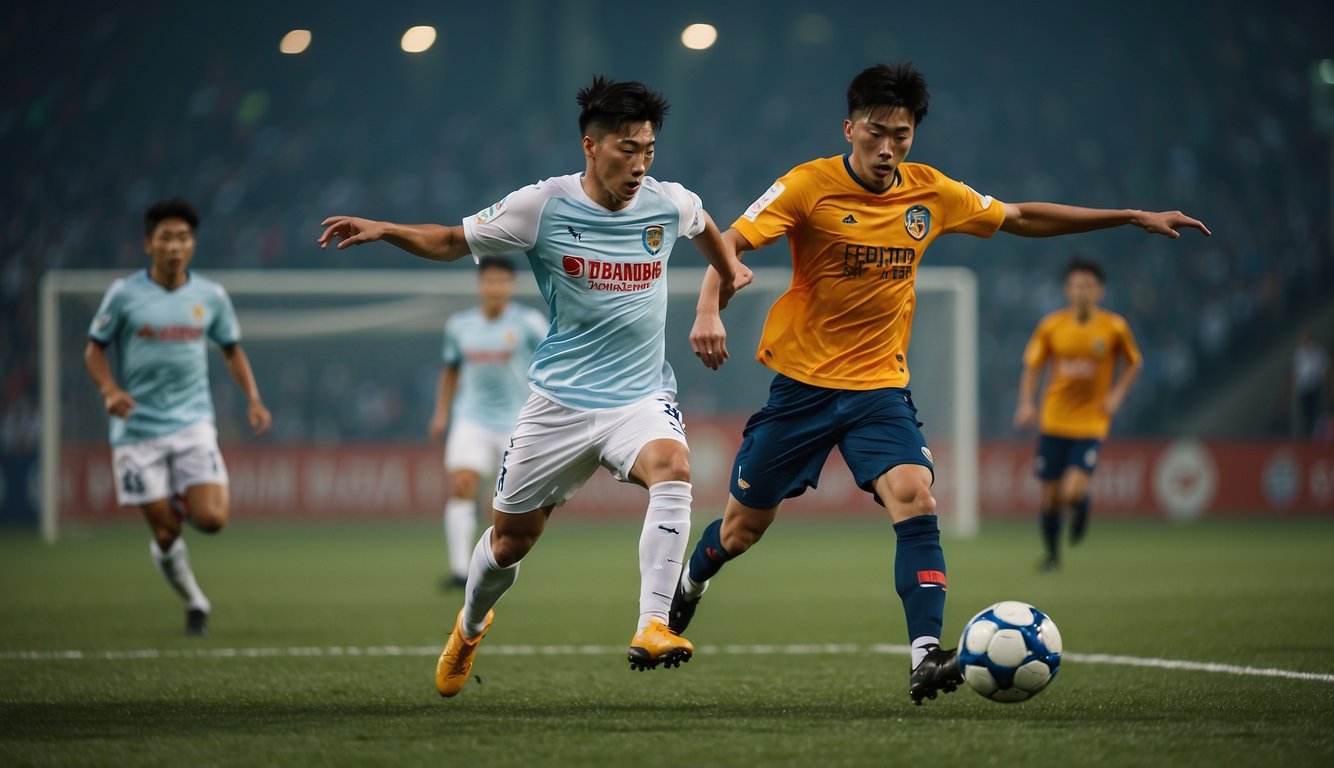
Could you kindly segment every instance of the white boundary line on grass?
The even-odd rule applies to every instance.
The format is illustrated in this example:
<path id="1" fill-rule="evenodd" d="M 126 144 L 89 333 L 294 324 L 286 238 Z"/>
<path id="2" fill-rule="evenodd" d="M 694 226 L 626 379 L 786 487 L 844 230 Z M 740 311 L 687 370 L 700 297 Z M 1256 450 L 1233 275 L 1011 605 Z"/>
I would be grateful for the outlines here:
<path id="1" fill-rule="evenodd" d="M 144 660 L 209 658 L 372 657 L 435 657 L 441 652 L 438 647 L 369 646 L 307 646 L 280 648 L 221 648 L 88 651 L 0 651 L 0 662 L 27 661 Z M 1066 653 L 1062 659 L 1078 663 L 1141 667 L 1247 676 L 1270 677 L 1328 683 L 1334 683 L 1334 674 L 1312 673 L 1274 668 L 1260 668 L 1226 664 L 1102 654 Z M 908 655 L 911 649 L 907 645 L 808 644 L 730 645 L 700 646 L 696 652 L 705 655 L 848 655 L 865 654 Z M 624 648 L 592 645 L 500 645 L 486 647 L 485 655 L 547 656 L 608 655 L 624 652 Z"/>

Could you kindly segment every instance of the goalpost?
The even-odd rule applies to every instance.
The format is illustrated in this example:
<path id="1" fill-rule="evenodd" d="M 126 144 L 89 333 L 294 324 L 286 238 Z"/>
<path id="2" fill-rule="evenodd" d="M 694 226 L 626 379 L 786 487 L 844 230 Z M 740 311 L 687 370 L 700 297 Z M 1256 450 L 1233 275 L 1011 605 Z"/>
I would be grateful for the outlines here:
<path id="1" fill-rule="evenodd" d="M 216 356 L 210 362 L 211 388 L 219 414 L 219 434 L 230 466 L 229 445 L 255 446 L 260 451 L 279 443 L 297 454 L 334 445 L 421 446 L 439 365 L 441 328 L 447 314 L 476 304 L 476 283 L 469 269 L 449 268 L 385 270 L 199 270 L 226 288 L 236 306 L 246 348 L 266 402 L 275 413 L 275 431 L 261 443 L 242 430 L 245 403 Z M 44 541 L 55 542 L 65 521 L 103 519 L 114 505 L 103 402 L 86 377 L 81 359 L 89 324 L 108 285 L 129 270 L 49 270 L 40 288 L 41 531 Z M 918 297 L 910 355 L 913 396 L 937 465 L 936 493 L 944 529 L 960 536 L 974 536 L 978 528 L 978 436 L 977 289 L 974 274 L 964 267 L 921 268 L 915 278 Z M 772 373 L 752 359 L 768 307 L 790 284 L 788 268 L 758 267 L 753 282 L 724 312 L 731 359 L 717 372 L 706 370 L 690 352 L 688 338 L 703 269 L 674 266 L 668 271 L 669 307 L 667 350 L 680 382 L 680 400 L 691 431 L 698 500 L 725 495 L 731 448 L 716 444 L 723 438 L 739 441 L 739 424 L 763 403 Z M 800 498 L 856 498 L 841 461 L 833 460 L 818 490 Z M 530 272 L 520 268 L 514 299 L 541 307 L 541 298 Z M 331 471 L 346 490 L 358 479 Z M 233 499 L 243 492 L 233 471 Z"/>

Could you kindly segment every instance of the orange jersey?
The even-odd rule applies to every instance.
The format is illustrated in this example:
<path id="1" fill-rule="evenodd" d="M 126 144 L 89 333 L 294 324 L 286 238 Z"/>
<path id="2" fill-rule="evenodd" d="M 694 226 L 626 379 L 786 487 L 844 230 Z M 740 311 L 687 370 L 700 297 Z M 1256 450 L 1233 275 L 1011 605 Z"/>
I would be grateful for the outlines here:
<path id="1" fill-rule="evenodd" d="M 756 357 L 765 366 L 794 379 L 818 387 L 852 390 L 907 386 L 910 377 L 907 359 L 915 301 L 914 281 L 924 252 L 938 235 L 957 232 L 990 238 L 1004 221 L 1003 204 L 925 165 L 905 162 L 899 166 L 900 183 L 877 194 L 861 184 L 842 155 L 803 163 L 778 180 L 732 226 L 757 249 L 787 235 L 794 269 L 790 287 L 769 309 Z"/>
<path id="2" fill-rule="evenodd" d="M 1048 314 L 1038 325 L 1025 350 L 1024 365 L 1037 369 L 1050 362 L 1040 413 L 1040 430 L 1043 434 L 1069 438 L 1105 438 L 1111 420 L 1102 406 L 1111 389 L 1118 358 L 1124 359 L 1127 365 L 1138 365 L 1142 357 L 1126 320 L 1118 314 L 1095 308 L 1086 322 L 1080 323 L 1073 309 L 1068 308 Z"/>

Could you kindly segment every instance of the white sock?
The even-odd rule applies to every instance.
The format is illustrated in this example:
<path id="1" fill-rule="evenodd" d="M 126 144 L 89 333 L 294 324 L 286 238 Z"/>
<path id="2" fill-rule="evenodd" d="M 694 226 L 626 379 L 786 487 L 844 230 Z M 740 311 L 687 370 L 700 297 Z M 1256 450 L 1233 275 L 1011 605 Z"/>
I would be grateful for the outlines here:
<path id="1" fill-rule="evenodd" d="M 682 569 L 680 583 L 684 595 L 689 598 L 692 602 L 698 600 L 707 589 L 710 583 L 708 579 L 701 583 L 691 579 L 688 566 Z"/>
<path id="2" fill-rule="evenodd" d="M 484 628 L 487 615 L 505 592 L 510 588 L 517 578 L 521 561 L 502 569 L 495 561 L 491 546 L 493 527 L 488 527 L 481 536 L 472 554 L 465 593 L 462 624 L 465 635 L 470 638 L 479 635 Z"/>
<path id="3" fill-rule="evenodd" d="M 939 646 L 939 637 L 923 636 L 913 640 L 911 647 L 911 668 L 915 670 L 929 650 L 927 647 L 932 645 Z"/>
<path id="4" fill-rule="evenodd" d="M 150 540 L 150 553 L 156 566 L 168 583 L 186 602 L 189 609 L 198 609 L 208 613 L 211 609 L 211 604 L 198 585 L 190 564 L 187 548 L 183 538 L 178 536 L 165 554 L 160 548 L 156 540 Z"/>
<path id="5" fill-rule="evenodd" d="M 682 570 L 691 526 L 692 485 L 682 481 L 668 481 L 654 484 L 649 489 L 649 502 L 639 546 L 641 583 L 639 628 L 644 628 L 652 618 L 667 624 L 671 599 Z"/>
<path id="6" fill-rule="evenodd" d="M 451 498 L 444 507 L 444 526 L 451 575 L 467 577 L 471 558 L 470 546 L 475 540 L 476 532 L 477 506 L 474 500 Z"/>

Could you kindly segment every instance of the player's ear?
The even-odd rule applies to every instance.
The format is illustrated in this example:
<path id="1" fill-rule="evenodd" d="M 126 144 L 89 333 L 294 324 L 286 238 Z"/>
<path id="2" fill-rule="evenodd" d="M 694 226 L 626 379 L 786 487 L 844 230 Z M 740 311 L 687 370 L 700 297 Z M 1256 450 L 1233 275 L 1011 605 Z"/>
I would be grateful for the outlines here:
<path id="1" fill-rule="evenodd" d="M 582 145 L 585 156 L 591 159 L 593 156 L 593 151 L 596 145 L 596 141 L 592 137 L 585 135 L 582 140 Z"/>
<path id="2" fill-rule="evenodd" d="M 851 119 L 845 119 L 843 125 L 844 134 L 847 141 L 851 144 L 852 138 L 852 129 L 853 125 Z"/>

